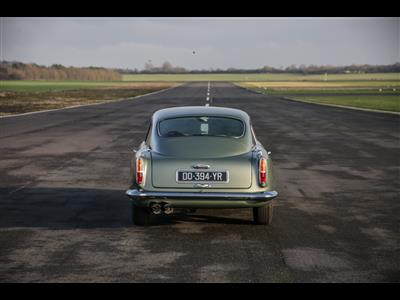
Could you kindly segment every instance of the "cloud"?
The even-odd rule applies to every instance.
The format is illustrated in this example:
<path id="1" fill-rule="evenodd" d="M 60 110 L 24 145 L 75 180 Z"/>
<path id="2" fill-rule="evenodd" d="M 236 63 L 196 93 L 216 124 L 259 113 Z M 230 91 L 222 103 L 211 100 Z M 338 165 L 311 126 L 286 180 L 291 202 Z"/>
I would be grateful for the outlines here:
<path id="1" fill-rule="evenodd" d="M 2 59 L 48 64 L 57 63 L 80 66 L 94 65 L 110 67 L 143 68 L 145 62 L 151 59 L 155 65 L 160 65 L 165 61 L 188 68 L 256 68 L 264 65 L 277 66 L 295 64 L 347 64 L 358 63 L 387 64 L 399 61 L 399 18 L 1 18 L 2 43 Z M 196 50 L 196 56 L 191 52 Z"/>

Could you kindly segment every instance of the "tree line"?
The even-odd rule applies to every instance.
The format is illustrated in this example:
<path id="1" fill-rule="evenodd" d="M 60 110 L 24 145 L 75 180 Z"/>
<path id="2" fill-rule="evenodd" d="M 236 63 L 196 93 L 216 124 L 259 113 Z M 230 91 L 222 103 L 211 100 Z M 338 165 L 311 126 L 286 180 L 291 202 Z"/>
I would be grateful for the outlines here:
<path id="1" fill-rule="evenodd" d="M 219 68 L 213 69 L 202 69 L 188 70 L 182 67 L 174 66 L 170 62 L 165 62 L 160 66 L 153 66 L 151 63 L 147 62 L 142 70 L 134 69 L 114 69 L 117 73 L 124 74 L 182 74 L 187 73 L 191 74 L 214 73 L 292 73 L 308 75 L 309 74 L 322 74 L 326 73 L 333 74 L 370 73 L 395 73 L 400 72 L 400 63 L 396 63 L 388 65 L 351 64 L 353 65 L 339 66 L 325 65 L 321 66 L 315 65 L 292 65 L 285 67 L 279 67 L 279 68 L 267 66 L 251 69 L 230 68 L 224 69 Z"/>
<path id="2" fill-rule="evenodd" d="M 231 68 L 223 69 L 201 69 L 189 70 L 179 66 L 174 66 L 170 63 L 166 61 L 160 66 L 154 66 L 151 62 L 146 62 L 143 70 L 124 68 L 126 69 L 118 68 L 110 69 L 98 67 L 67 67 L 60 64 L 54 64 L 48 67 L 32 63 L 13 62 L 3 61 L 0 64 L 0 80 L 73 80 L 108 81 L 117 81 L 122 80 L 122 74 L 188 74 L 231 73 L 293 73 L 306 75 L 309 74 L 322 74 L 326 73 L 333 74 L 375 73 L 400 73 L 400 63 L 385 65 L 354 64 L 345 66 L 336 66 L 326 65 L 322 66 L 312 65 L 292 65 L 285 67 L 275 67 L 265 66 L 260 68 L 250 69 Z"/>
<path id="3" fill-rule="evenodd" d="M 0 80 L 73 80 L 108 81 L 115 81 L 122 80 L 122 75 L 113 70 L 99 67 L 66 67 L 60 64 L 54 64 L 48 67 L 32 63 L 13 62 L 3 61 L 0 64 Z"/>

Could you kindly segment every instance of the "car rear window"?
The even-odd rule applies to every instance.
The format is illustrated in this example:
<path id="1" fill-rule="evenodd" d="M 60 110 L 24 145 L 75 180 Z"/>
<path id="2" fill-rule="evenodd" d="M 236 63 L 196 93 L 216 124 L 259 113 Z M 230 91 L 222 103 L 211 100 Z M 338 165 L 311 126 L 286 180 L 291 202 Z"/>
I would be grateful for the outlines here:
<path id="1" fill-rule="evenodd" d="M 240 120 L 227 117 L 203 116 L 198 116 L 194 117 L 183 117 L 166 119 L 159 122 L 158 131 L 160 136 L 165 137 L 201 136 L 209 136 L 232 137 L 241 137 L 244 133 L 244 123 Z"/>

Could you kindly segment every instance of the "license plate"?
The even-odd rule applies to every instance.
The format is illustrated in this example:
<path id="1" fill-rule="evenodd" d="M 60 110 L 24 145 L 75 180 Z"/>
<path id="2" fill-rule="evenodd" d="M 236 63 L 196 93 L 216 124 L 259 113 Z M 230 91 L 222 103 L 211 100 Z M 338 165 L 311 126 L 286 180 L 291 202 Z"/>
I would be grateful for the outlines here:
<path id="1" fill-rule="evenodd" d="M 176 174 L 176 178 L 177 182 L 228 182 L 228 172 L 226 171 L 200 171 L 194 170 L 196 171 L 188 170 L 178 170 Z"/>

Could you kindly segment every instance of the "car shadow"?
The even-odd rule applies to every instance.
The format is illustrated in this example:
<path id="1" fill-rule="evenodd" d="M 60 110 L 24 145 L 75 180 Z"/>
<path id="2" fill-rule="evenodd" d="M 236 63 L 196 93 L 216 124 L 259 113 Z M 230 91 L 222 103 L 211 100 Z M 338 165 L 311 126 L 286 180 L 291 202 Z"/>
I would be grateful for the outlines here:
<path id="1" fill-rule="evenodd" d="M 240 225 L 252 225 L 255 223 L 249 219 L 248 220 L 240 218 L 236 218 L 229 216 L 219 216 L 204 214 L 200 214 L 200 211 L 195 213 L 175 213 L 168 216 L 163 215 L 161 216 L 152 216 L 152 225 L 172 225 L 184 222 L 197 223 L 213 224 Z M 209 209 L 208 211 L 213 214 L 218 213 L 222 214 L 228 209 L 220 209 L 212 211 Z"/>
<path id="2" fill-rule="evenodd" d="M 89 228 L 116 228 L 133 226 L 131 218 L 131 202 L 125 195 L 124 190 L 110 189 L 76 188 L 49 188 L 35 187 L 18 190 L 7 188 L 0 188 L 0 228 L 26 227 L 60 229 Z M 220 224 L 252 224 L 251 219 L 235 218 L 229 214 L 224 216 L 224 208 L 217 211 L 221 216 L 210 215 L 199 212 L 194 214 L 189 214 L 178 211 L 172 215 L 164 216 L 152 216 L 152 225 L 170 225 L 185 222 Z M 215 213 L 213 209 L 208 211 Z"/>

